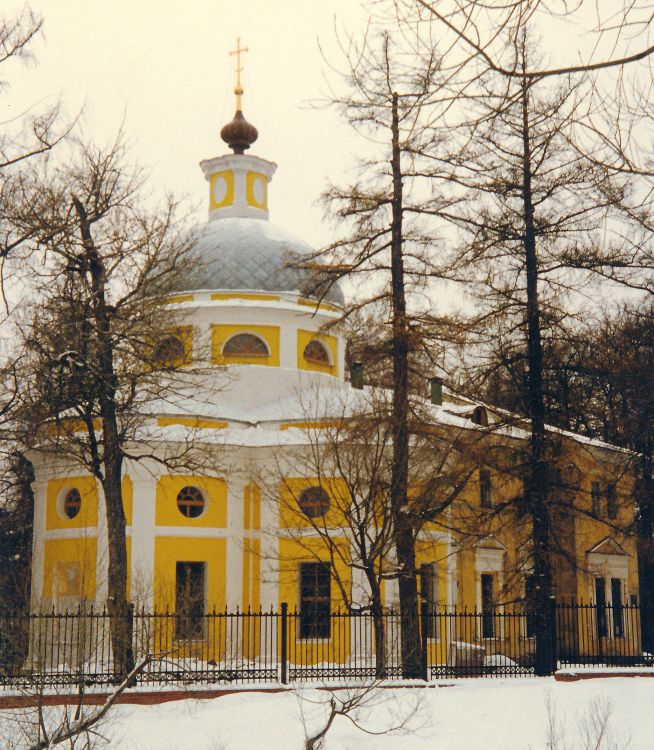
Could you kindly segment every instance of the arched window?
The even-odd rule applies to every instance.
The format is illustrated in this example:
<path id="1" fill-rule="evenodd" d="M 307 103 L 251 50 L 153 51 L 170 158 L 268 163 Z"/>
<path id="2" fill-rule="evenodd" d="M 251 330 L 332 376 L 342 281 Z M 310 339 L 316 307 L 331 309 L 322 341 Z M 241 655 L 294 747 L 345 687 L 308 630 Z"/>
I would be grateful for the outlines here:
<path id="1" fill-rule="evenodd" d="M 81 506 L 81 497 L 79 491 L 74 488 L 69 490 L 63 501 L 63 514 L 69 519 L 73 519 L 79 514 Z"/>
<path id="2" fill-rule="evenodd" d="M 488 417 L 487 412 L 485 408 L 481 406 L 477 406 L 474 410 L 472 414 L 472 422 L 480 426 L 488 426 Z"/>
<path id="3" fill-rule="evenodd" d="M 320 486 L 311 486 L 302 491 L 298 499 L 298 505 L 305 515 L 310 518 L 318 518 L 324 516 L 328 511 L 330 507 L 330 501 L 329 496 L 325 489 Z"/>
<path id="4" fill-rule="evenodd" d="M 183 342 L 177 336 L 169 335 L 161 339 L 154 348 L 152 356 L 154 362 L 161 365 L 171 364 L 184 359 L 185 353 Z"/>
<path id="5" fill-rule="evenodd" d="M 188 518 L 196 518 L 200 516 L 204 510 L 206 504 L 203 493 L 198 488 L 191 486 L 184 486 L 177 495 L 177 506 L 182 515 Z"/>
<path id="6" fill-rule="evenodd" d="M 329 353 L 325 345 L 317 339 L 312 339 L 306 346 L 303 353 L 304 359 L 312 363 L 327 366 L 331 365 L 330 360 Z"/>
<path id="7" fill-rule="evenodd" d="M 226 356 L 269 357 L 269 352 L 266 344 L 262 339 L 255 335 L 247 333 L 241 333 L 233 336 L 224 344 L 222 354 Z"/>

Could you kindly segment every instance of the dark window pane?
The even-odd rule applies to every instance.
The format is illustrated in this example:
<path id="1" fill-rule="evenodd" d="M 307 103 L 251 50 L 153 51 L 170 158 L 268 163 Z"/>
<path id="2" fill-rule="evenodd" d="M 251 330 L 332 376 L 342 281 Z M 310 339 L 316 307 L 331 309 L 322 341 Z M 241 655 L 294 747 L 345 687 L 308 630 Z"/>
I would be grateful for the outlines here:
<path id="1" fill-rule="evenodd" d="M 421 599 L 427 606 L 427 619 L 426 626 L 428 639 L 436 637 L 435 632 L 435 620 L 434 616 L 436 612 L 438 600 L 438 569 L 436 563 L 426 563 L 420 565 L 420 587 Z"/>
<path id="2" fill-rule="evenodd" d="M 176 628 L 175 637 L 180 640 L 197 639 L 204 638 L 204 616 L 206 608 L 205 601 L 205 578 L 206 562 L 176 562 Z"/>
<path id="3" fill-rule="evenodd" d="M 203 513 L 205 506 L 205 502 L 203 494 L 198 488 L 191 486 L 186 486 L 178 493 L 176 501 L 178 508 L 183 515 L 189 518 L 197 518 Z"/>
<path id="4" fill-rule="evenodd" d="M 597 634 L 599 638 L 604 638 L 608 636 L 606 604 L 605 581 L 603 577 L 597 577 L 595 580 L 595 597 L 597 620 Z"/>
<path id="5" fill-rule="evenodd" d="M 300 563 L 300 638 L 330 638 L 331 572 L 330 563 L 315 562 L 317 563 Z"/>
<path id="6" fill-rule="evenodd" d="M 525 599 L 526 621 L 526 637 L 531 638 L 536 636 L 536 625 L 535 602 L 535 580 L 534 576 L 530 575 L 525 578 Z"/>
<path id="7" fill-rule="evenodd" d="M 623 637 L 624 633 L 623 611 L 622 594 L 622 581 L 618 578 L 611 578 L 612 609 L 613 621 L 613 629 L 614 637 Z"/>
<path id="8" fill-rule="evenodd" d="M 494 617 L 494 575 L 490 574 L 481 574 L 481 597 L 482 619 L 482 636 L 485 638 L 491 638 L 495 637 Z"/>
<path id="9" fill-rule="evenodd" d="M 591 505 L 592 513 L 597 517 L 599 517 L 601 510 L 601 497 L 600 484 L 596 481 L 591 482 Z"/>
<path id="10" fill-rule="evenodd" d="M 180 361 L 184 361 L 185 355 L 184 346 L 181 340 L 175 336 L 167 336 L 160 340 L 153 351 L 152 358 L 155 363 L 163 366 L 168 365 L 173 365 Z"/>
<path id="11" fill-rule="evenodd" d="M 607 514 L 609 519 L 613 520 L 617 519 L 617 498 L 616 489 L 615 485 L 611 484 L 606 487 L 607 509 Z"/>
<path id="12" fill-rule="evenodd" d="M 480 503 L 481 507 L 492 507 L 492 491 L 491 476 L 489 470 L 480 470 L 479 475 L 480 497 Z"/>

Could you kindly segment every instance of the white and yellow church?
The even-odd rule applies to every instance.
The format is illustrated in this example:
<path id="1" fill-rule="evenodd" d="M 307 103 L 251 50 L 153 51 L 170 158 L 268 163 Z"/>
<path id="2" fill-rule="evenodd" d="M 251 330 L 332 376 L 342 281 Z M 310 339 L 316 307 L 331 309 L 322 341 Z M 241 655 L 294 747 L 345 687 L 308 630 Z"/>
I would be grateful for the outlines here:
<path id="1" fill-rule="evenodd" d="M 277 165 L 259 156 L 246 154 L 258 135 L 237 107 L 235 118 L 220 132 L 232 152 L 200 162 L 209 187 L 209 217 L 193 249 L 197 259 L 168 302 L 180 321 L 166 342 L 166 352 L 184 360 L 193 386 L 159 403 L 149 419 L 161 444 L 192 441 L 216 456 L 214 471 L 172 474 L 160 463 L 146 460 L 125 462 L 123 482 L 131 597 L 147 610 L 195 607 L 198 611 L 279 608 L 282 601 L 300 610 L 322 598 L 325 607 L 339 607 L 339 590 L 315 561 L 321 557 L 318 545 L 310 556 L 288 526 L 302 527 L 302 518 L 328 515 L 335 484 L 327 478 L 291 473 L 279 478 L 280 456 L 306 449 L 306 395 L 320 394 L 321 418 L 330 419 L 330 404 L 355 403 L 358 391 L 345 369 L 345 340 L 337 325 L 345 300 L 337 284 L 322 298 L 312 298 L 306 273 L 288 262 L 313 250 L 285 229 L 269 221 L 269 189 Z M 80 603 L 102 603 L 107 597 L 107 535 L 102 493 L 97 482 L 59 456 L 35 454 L 35 496 L 32 609 L 76 609 Z M 580 473 L 576 500 L 590 512 L 569 518 L 570 565 L 559 575 L 559 593 L 578 599 L 625 599 L 637 595 L 637 564 L 634 541 L 616 529 L 627 525 L 633 513 L 628 482 L 614 484 L 604 470 L 621 459 L 612 447 L 568 435 L 565 439 Z M 523 590 L 529 570 L 523 540 L 512 527 L 500 522 L 473 544 L 462 545 L 454 524 L 431 525 L 420 542 L 420 566 L 430 565 L 429 591 L 422 594 L 438 606 L 486 607 L 499 602 L 510 580 Z M 483 431 L 476 404 L 446 392 L 428 405 L 433 423 L 443 429 Z M 492 467 L 475 470 L 458 503 L 468 510 L 500 503 L 504 494 L 514 491 L 509 480 Z M 261 476 L 278 488 L 279 498 L 292 484 L 297 502 L 296 521 L 261 487 Z M 365 598 L 365 586 L 358 570 L 339 570 L 342 579 Z M 387 606 L 397 601 L 391 580 L 383 589 Z"/>

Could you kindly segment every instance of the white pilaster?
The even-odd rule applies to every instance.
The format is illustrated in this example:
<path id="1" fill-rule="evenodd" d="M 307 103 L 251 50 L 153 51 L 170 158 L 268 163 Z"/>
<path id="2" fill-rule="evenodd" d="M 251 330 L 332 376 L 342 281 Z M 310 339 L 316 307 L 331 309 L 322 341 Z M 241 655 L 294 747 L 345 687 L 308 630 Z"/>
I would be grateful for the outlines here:
<path id="1" fill-rule="evenodd" d="M 31 596 L 31 611 L 38 611 L 42 604 L 44 564 L 44 548 L 46 521 L 46 492 L 47 482 L 38 476 L 33 485 L 34 497 L 34 515 L 32 551 Z"/>
<path id="2" fill-rule="evenodd" d="M 139 465 L 129 466 L 129 473 L 133 486 L 132 523 L 130 528 L 131 534 L 131 569 L 130 576 L 131 584 L 130 589 L 131 597 L 137 606 L 151 611 L 154 606 L 154 589 L 155 521 L 156 499 L 156 478 Z"/>
<path id="3" fill-rule="evenodd" d="M 106 602 L 108 590 L 109 550 L 108 545 L 108 533 L 106 511 L 106 504 L 104 492 L 101 483 L 96 480 L 98 499 L 97 553 L 96 566 L 96 576 L 95 601 L 99 604 Z"/>
<path id="4" fill-rule="evenodd" d="M 238 608 L 242 608 L 243 554 L 243 540 L 244 494 L 245 482 L 240 478 L 234 477 L 229 479 L 227 486 L 227 531 L 226 572 L 226 606 L 229 611 L 234 611 Z"/>

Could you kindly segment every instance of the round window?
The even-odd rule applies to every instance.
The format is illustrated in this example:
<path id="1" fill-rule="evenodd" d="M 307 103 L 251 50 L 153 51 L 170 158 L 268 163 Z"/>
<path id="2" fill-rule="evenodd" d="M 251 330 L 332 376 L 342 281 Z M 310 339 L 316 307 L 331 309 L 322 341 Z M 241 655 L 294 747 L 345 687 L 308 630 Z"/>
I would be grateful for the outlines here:
<path id="1" fill-rule="evenodd" d="M 63 500 L 63 515 L 69 519 L 73 519 L 79 514 L 81 506 L 81 497 L 79 491 L 74 488 L 67 492 Z"/>
<path id="2" fill-rule="evenodd" d="M 316 518 L 324 516 L 328 511 L 330 507 L 330 501 L 329 496 L 325 489 L 320 486 L 312 486 L 302 491 L 298 499 L 299 506 L 308 518 Z"/>
<path id="3" fill-rule="evenodd" d="M 203 513 L 206 504 L 203 494 L 198 488 L 191 486 L 186 486 L 177 494 L 177 506 L 180 512 L 185 516 L 189 518 L 197 518 Z"/>

